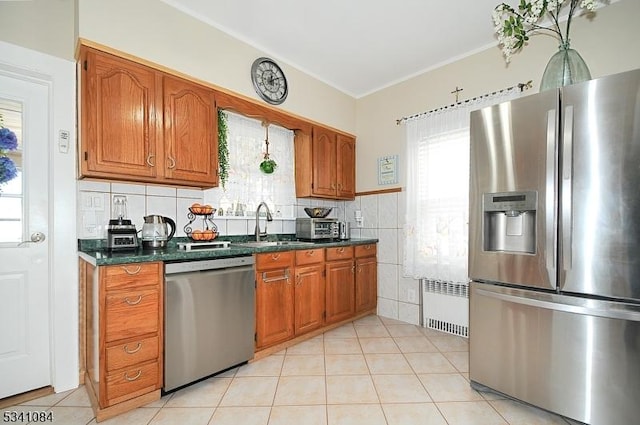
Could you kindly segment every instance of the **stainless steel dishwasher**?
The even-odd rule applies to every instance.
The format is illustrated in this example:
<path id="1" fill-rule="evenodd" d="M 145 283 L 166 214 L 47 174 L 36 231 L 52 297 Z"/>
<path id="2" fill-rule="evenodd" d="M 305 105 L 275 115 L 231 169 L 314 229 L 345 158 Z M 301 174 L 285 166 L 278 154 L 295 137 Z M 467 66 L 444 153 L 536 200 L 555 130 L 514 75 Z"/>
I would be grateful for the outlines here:
<path id="1" fill-rule="evenodd" d="M 254 349 L 255 317 L 255 283 L 254 260 L 252 256 L 244 256 L 207 260 L 167 263 L 165 267 L 165 298 L 164 391 L 168 392 L 247 361 L 253 357 Z"/>

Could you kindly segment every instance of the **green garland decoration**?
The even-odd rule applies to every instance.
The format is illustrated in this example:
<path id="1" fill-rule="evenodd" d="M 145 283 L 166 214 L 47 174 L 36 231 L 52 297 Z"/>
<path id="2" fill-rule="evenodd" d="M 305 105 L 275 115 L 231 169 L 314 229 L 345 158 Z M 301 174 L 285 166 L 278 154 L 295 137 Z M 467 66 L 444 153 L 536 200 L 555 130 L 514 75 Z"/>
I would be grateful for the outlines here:
<path id="1" fill-rule="evenodd" d="M 223 110 L 218 109 L 218 150 L 219 172 L 219 177 L 222 188 L 225 189 L 225 185 L 228 178 L 228 173 L 229 167 L 227 135 L 228 131 L 227 126 L 227 117 Z"/>

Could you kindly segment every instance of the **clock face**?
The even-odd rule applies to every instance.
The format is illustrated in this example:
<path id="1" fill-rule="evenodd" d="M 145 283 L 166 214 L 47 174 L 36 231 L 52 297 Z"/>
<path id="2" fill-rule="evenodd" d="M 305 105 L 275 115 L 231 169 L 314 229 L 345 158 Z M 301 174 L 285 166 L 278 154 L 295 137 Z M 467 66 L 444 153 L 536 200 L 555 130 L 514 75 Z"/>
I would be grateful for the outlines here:
<path id="1" fill-rule="evenodd" d="M 277 64 L 270 59 L 266 58 L 258 58 L 253 64 L 251 70 L 251 76 L 254 87 L 259 96 L 268 103 L 276 105 L 281 104 L 286 98 L 288 93 L 287 82 L 283 72 Z"/>

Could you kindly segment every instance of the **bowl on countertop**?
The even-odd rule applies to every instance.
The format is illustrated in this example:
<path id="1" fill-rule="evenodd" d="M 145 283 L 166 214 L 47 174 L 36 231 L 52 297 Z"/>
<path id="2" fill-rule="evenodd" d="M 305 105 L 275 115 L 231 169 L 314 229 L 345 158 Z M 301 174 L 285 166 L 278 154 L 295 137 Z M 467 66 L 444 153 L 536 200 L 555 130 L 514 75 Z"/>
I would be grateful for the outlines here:
<path id="1" fill-rule="evenodd" d="M 310 207 L 309 207 L 305 207 L 304 210 L 309 217 L 314 218 L 324 218 L 328 216 L 332 210 L 333 208 Z"/>

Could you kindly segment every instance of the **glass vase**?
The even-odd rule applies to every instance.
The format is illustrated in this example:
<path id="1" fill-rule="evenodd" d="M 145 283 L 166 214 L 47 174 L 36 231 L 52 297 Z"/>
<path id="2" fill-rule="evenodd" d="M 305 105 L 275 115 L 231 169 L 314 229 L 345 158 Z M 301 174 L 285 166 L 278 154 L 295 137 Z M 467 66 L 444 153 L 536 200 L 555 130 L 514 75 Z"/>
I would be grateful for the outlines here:
<path id="1" fill-rule="evenodd" d="M 569 42 L 559 46 L 559 50 L 550 59 L 543 74 L 540 86 L 540 91 L 543 91 L 586 81 L 591 79 L 591 74 L 586 64 L 578 52 L 570 47 Z"/>

